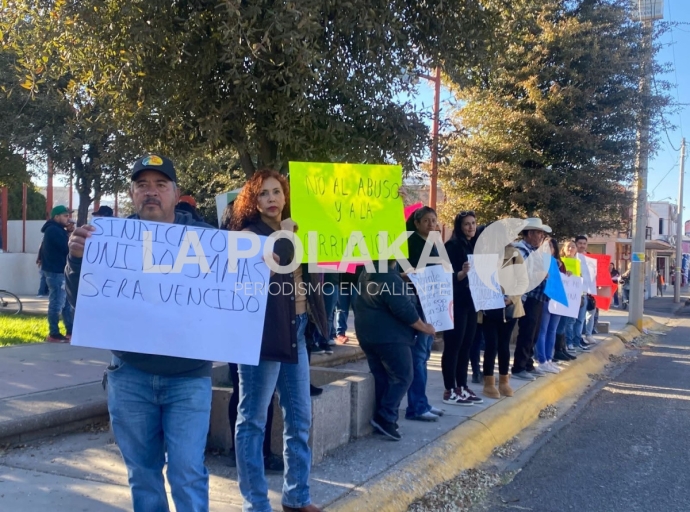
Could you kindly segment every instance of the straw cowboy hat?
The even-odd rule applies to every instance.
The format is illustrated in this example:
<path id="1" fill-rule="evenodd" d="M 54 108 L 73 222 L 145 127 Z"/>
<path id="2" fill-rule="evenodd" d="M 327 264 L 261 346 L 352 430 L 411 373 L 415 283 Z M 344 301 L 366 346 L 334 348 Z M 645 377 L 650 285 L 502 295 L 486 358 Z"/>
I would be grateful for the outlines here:
<path id="1" fill-rule="evenodd" d="M 523 231 L 536 230 L 542 231 L 546 233 L 551 233 L 552 229 L 547 225 L 543 224 L 542 220 L 539 218 L 525 218 L 526 225 L 522 229 Z"/>

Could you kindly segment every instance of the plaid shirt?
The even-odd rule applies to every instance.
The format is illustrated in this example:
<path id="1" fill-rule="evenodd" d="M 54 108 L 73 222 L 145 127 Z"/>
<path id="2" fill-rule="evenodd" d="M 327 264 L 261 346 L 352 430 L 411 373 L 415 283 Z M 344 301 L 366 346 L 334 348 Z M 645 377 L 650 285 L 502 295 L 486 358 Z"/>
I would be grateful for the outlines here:
<path id="1" fill-rule="evenodd" d="M 537 300 L 540 302 L 545 302 L 549 300 L 545 293 L 546 281 L 546 277 L 537 287 L 523 295 L 523 301 L 527 298 L 532 298 Z M 529 255 L 538 249 L 538 248 L 533 247 L 524 241 L 520 241 L 511 245 L 519 250 L 524 260 L 527 261 Z"/>

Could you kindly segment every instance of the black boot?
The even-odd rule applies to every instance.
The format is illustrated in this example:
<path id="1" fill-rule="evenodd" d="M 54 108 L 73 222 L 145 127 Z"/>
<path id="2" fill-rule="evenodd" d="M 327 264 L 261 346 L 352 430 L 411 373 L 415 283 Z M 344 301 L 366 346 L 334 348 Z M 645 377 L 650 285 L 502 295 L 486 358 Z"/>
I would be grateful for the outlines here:
<path id="1" fill-rule="evenodd" d="M 557 334 L 556 337 L 555 350 L 559 352 L 566 352 L 566 339 L 565 334 Z"/>

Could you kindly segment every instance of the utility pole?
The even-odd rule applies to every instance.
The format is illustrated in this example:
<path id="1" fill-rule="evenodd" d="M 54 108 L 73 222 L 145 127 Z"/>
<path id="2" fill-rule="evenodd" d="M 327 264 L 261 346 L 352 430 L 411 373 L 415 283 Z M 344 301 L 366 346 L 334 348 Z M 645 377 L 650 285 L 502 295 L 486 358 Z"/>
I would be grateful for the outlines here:
<path id="1" fill-rule="evenodd" d="M 632 266 L 630 279 L 629 316 L 628 322 L 641 330 L 642 326 L 644 303 L 646 230 L 647 226 L 647 193 L 649 146 L 649 127 L 648 100 L 650 92 L 652 20 L 645 20 L 643 30 L 643 46 L 644 50 L 642 63 L 643 75 L 640 81 L 640 91 L 643 105 L 641 110 L 637 136 L 637 152 L 635 178 L 636 188 L 636 196 L 633 206 L 633 216 L 632 253 L 631 258 Z"/>
<path id="2" fill-rule="evenodd" d="M 49 155 L 47 161 L 47 176 L 46 199 L 46 219 L 50 219 L 50 213 L 53 207 L 53 162 Z"/>
<path id="3" fill-rule="evenodd" d="M 434 84 L 434 100 L 433 115 L 432 134 L 431 157 L 431 171 L 430 175 L 429 206 L 435 210 L 437 207 L 437 190 L 438 168 L 438 146 L 439 136 L 440 114 L 441 71 L 440 67 L 436 67 L 433 76 L 424 74 L 418 74 L 415 76 L 428 80 Z"/>
<path id="4" fill-rule="evenodd" d="M 440 90 L 441 84 L 440 69 L 438 66 L 435 71 L 435 75 L 433 79 L 434 85 L 434 108 L 433 117 L 432 140 L 432 154 L 430 186 L 429 206 L 435 210 L 437 206 L 437 190 L 438 168 L 438 148 L 440 116 Z"/>
<path id="5" fill-rule="evenodd" d="M 642 102 L 637 134 L 637 152 L 635 176 L 635 189 L 636 197 L 633 204 L 633 224 L 630 285 L 629 315 L 628 322 L 642 331 L 644 303 L 646 233 L 647 223 L 647 190 L 649 147 L 649 102 L 653 52 L 652 43 L 653 24 L 654 20 L 663 18 L 663 0 L 636 0 L 638 18 L 642 25 L 642 75 L 639 88 Z"/>
<path id="6" fill-rule="evenodd" d="M 683 216 L 683 202 L 684 180 L 685 147 L 685 138 L 683 138 L 681 143 L 680 158 L 680 168 L 678 206 L 677 220 L 676 249 L 676 264 L 674 276 L 674 303 L 680 303 L 680 292 L 682 281 L 683 231 L 684 231 Z"/>

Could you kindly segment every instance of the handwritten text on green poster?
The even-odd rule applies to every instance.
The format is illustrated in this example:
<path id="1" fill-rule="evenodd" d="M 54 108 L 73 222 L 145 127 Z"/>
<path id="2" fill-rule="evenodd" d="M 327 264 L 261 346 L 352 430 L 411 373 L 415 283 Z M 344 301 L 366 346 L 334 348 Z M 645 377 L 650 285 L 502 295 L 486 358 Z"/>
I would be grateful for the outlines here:
<path id="1" fill-rule="evenodd" d="M 353 232 L 359 231 L 372 259 L 378 259 L 380 231 L 387 232 L 387 242 L 390 246 L 396 238 L 406 230 L 403 209 L 403 202 L 399 192 L 402 182 L 402 170 L 400 166 L 384 165 L 345 164 L 290 162 L 291 216 L 299 226 L 298 235 L 303 243 L 305 250 L 304 262 L 308 262 L 308 232 L 316 232 L 317 244 L 317 262 L 357 261 L 361 251 L 355 249 L 352 257 L 344 258 L 348 242 Z M 408 256 L 406 243 L 401 246 L 403 254 Z"/>

